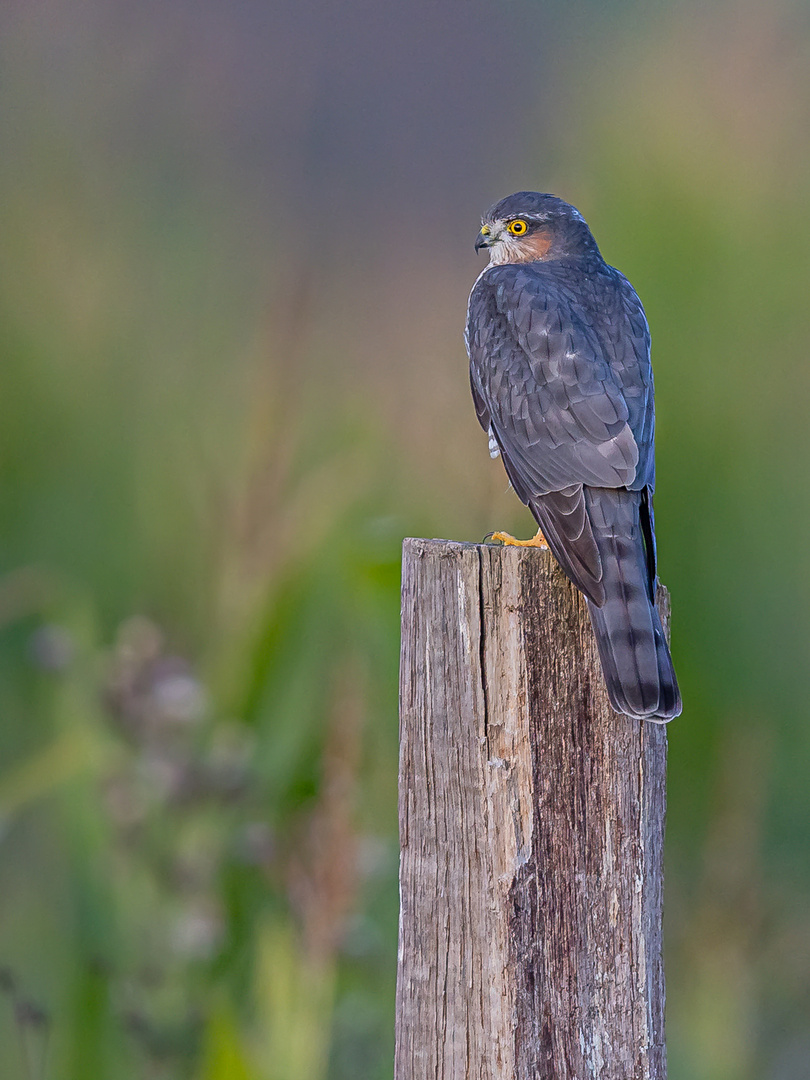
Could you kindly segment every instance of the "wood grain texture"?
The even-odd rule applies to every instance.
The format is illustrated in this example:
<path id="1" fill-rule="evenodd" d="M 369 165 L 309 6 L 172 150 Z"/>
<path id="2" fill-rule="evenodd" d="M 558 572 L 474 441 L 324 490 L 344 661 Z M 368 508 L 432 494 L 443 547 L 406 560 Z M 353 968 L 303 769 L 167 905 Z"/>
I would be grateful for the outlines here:
<path id="1" fill-rule="evenodd" d="M 403 548 L 400 756 L 401 903 L 397 1000 L 395 1080 L 665 1080 L 664 985 L 661 949 L 662 867 L 665 803 L 666 727 L 615 714 L 608 703 L 586 607 L 547 551 L 410 539 Z M 667 626 L 666 594 L 658 599 Z"/>

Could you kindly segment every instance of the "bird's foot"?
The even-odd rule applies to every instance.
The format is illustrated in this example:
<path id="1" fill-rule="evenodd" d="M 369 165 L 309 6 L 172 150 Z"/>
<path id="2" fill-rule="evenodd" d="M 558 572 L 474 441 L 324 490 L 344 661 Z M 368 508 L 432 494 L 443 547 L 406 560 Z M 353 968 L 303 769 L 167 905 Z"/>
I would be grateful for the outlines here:
<path id="1" fill-rule="evenodd" d="M 500 542 L 505 546 L 535 547 L 548 549 L 548 545 L 540 529 L 537 532 L 532 538 L 525 540 L 517 539 L 510 534 L 503 532 L 495 532 L 490 535 L 492 539 Z"/>

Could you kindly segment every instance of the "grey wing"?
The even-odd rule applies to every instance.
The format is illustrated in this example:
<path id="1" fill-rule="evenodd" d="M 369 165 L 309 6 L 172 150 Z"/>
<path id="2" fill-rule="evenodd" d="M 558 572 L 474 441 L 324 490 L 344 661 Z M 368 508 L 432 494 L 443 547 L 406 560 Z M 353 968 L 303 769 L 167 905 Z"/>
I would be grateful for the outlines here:
<path id="1" fill-rule="evenodd" d="M 631 285 L 619 272 L 610 270 L 616 289 L 616 308 L 612 325 L 613 333 L 604 345 L 611 371 L 628 407 L 630 425 L 639 449 L 639 463 L 632 489 L 637 490 L 649 488 L 651 494 L 655 485 L 654 444 L 655 419 L 653 375 L 650 359 L 650 334 L 643 306 Z"/>
<path id="2" fill-rule="evenodd" d="M 646 320 L 633 290 L 620 275 L 591 278 L 578 273 L 575 289 L 558 275 L 529 268 L 504 267 L 484 275 L 471 295 L 467 335 L 473 392 L 480 420 L 485 417 L 501 450 L 506 470 L 518 495 L 531 509 L 555 554 L 573 581 L 597 604 L 603 603 L 602 566 L 583 498 L 583 485 L 600 488 L 626 487 L 639 490 L 652 484 L 652 388 Z"/>

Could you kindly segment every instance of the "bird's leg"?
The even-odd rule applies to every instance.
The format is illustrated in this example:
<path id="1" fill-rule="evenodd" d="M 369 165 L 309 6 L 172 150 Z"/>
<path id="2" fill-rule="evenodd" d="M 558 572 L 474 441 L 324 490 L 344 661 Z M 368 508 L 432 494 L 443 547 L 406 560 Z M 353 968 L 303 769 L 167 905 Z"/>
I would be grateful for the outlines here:
<path id="1" fill-rule="evenodd" d="M 534 537 L 526 540 L 519 540 L 507 533 L 503 532 L 494 532 L 491 539 L 499 541 L 505 546 L 514 546 L 529 547 L 548 548 L 548 545 L 539 527 Z"/>

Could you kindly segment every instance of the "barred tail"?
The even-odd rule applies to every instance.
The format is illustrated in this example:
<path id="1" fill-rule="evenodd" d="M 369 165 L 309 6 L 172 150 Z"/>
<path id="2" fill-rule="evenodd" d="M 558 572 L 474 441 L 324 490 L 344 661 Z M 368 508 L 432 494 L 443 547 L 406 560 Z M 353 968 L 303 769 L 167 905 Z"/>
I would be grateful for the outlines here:
<path id="1" fill-rule="evenodd" d="M 634 717 L 665 722 L 680 714 L 682 706 L 677 682 L 659 614 L 650 595 L 650 578 L 646 552 L 639 519 L 640 494 L 622 489 L 585 488 L 588 512 L 601 561 L 605 601 L 600 607 L 588 599 L 588 606 L 611 703 L 616 710 Z"/>

